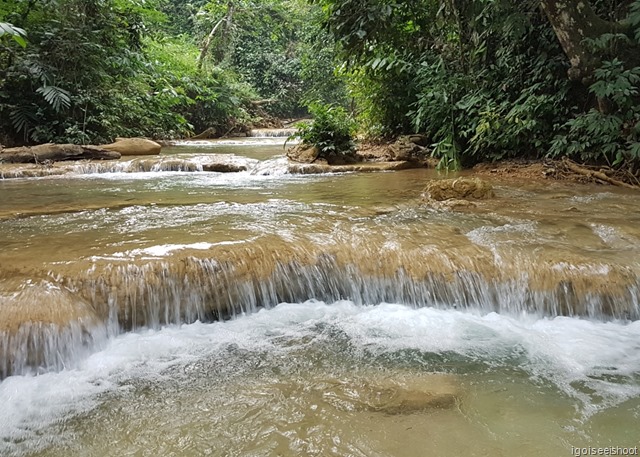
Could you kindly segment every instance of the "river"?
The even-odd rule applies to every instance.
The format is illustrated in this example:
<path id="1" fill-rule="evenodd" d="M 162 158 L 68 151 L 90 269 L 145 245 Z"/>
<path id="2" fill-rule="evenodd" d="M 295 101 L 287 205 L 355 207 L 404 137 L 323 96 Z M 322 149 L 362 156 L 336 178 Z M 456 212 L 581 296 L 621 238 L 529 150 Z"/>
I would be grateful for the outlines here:
<path id="1" fill-rule="evenodd" d="M 456 210 L 429 204 L 423 194 L 427 181 L 443 177 L 428 169 L 365 173 L 305 174 L 288 167 L 279 138 L 196 143 L 165 148 L 159 158 L 125 158 L 115 162 L 28 166 L 0 165 L 0 219 L 0 456 L 134 455 L 139 456 L 430 456 L 562 456 L 582 446 L 631 448 L 640 445 L 640 198 L 631 191 L 599 186 L 492 180 L 496 197 Z M 239 171 L 226 173 L 202 171 L 212 163 L 237 166 Z"/>

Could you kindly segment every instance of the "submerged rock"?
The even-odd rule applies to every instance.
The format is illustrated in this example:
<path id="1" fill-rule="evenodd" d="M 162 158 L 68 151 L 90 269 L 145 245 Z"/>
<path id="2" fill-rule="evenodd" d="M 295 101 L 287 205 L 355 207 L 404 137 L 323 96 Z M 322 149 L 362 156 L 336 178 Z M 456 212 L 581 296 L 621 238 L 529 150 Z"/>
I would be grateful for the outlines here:
<path id="1" fill-rule="evenodd" d="M 349 381 L 328 381 L 321 384 L 324 399 L 338 409 L 375 412 L 391 415 L 401 415 L 417 413 L 434 409 L 446 409 L 455 407 L 460 401 L 460 390 L 452 375 L 429 374 L 422 376 L 415 376 L 405 379 L 364 379 Z"/>
<path id="2" fill-rule="evenodd" d="M 150 140 L 142 138 L 117 138 L 115 143 L 100 146 L 101 148 L 120 153 L 123 156 L 146 155 L 156 155 L 160 154 L 162 147 L 160 144 Z"/>
<path id="3" fill-rule="evenodd" d="M 244 165 L 240 165 L 232 163 L 209 163 L 207 164 L 203 164 L 202 167 L 203 171 L 209 172 L 230 173 L 246 171 L 247 167 Z"/>
<path id="4" fill-rule="evenodd" d="M 441 202 L 446 200 L 485 199 L 493 197 L 494 193 L 491 185 L 485 181 L 478 178 L 459 178 L 455 179 L 443 179 L 431 181 L 427 186 L 425 190 L 429 199 Z"/>

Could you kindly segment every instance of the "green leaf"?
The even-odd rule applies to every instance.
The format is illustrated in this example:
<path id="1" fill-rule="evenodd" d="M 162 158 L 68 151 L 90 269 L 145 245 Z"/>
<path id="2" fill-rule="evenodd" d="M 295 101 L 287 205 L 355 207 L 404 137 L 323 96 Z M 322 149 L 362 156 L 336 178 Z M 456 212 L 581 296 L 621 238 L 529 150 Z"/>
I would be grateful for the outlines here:
<path id="1" fill-rule="evenodd" d="M 60 112 L 63 107 L 65 109 L 70 107 L 71 102 L 70 93 L 63 89 L 56 86 L 42 86 L 35 91 L 42 94 L 45 99 L 52 107 L 56 112 Z"/>

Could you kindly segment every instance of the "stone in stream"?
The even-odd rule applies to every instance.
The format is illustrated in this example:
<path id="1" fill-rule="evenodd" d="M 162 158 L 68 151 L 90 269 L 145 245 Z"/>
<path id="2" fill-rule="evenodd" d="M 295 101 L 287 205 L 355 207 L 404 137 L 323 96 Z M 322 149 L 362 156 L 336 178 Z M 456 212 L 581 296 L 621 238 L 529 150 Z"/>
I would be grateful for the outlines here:
<path id="1" fill-rule="evenodd" d="M 318 158 L 320 154 L 320 150 L 316 146 L 303 144 L 299 144 L 288 150 L 286 154 L 290 161 L 301 163 L 305 163 L 309 164 L 314 162 Z"/>
<path id="2" fill-rule="evenodd" d="M 240 165 L 232 163 L 223 163 L 219 162 L 217 163 L 213 163 L 203 164 L 202 167 L 203 171 L 210 172 L 229 173 L 246 171 L 247 167 L 244 165 Z"/>
<path id="3" fill-rule="evenodd" d="M 337 165 L 331 165 L 318 161 L 311 164 L 290 164 L 288 168 L 290 174 L 314 174 L 333 173 L 356 172 L 368 172 L 391 171 L 408 169 L 422 167 L 414 162 L 401 161 L 379 162 L 362 162 L 353 164 Z"/>
<path id="4" fill-rule="evenodd" d="M 450 375 L 436 374 L 426 374 L 407 377 L 381 378 L 374 377 L 344 381 L 330 380 L 321 382 L 317 387 L 322 390 L 323 399 L 338 409 L 347 410 L 376 412 L 391 415 L 402 415 L 418 413 L 435 409 L 447 409 L 455 407 L 460 402 L 460 389 L 454 377 Z"/>
<path id="5" fill-rule="evenodd" d="M 428 183 L 425 190 L 429 198 L 436 201 L 474 199 L 478 200 L 490 198 L 494 196 L 492 186 L 488 183 L 478 178 L 466 178 L 462 177 L 454 179 L 442 179 L 434 180 Z"/>
<path id="6" fill-rule="evenodd" d="M 100 147 L 111 151 L 115 151 L 119 153 L 123 156 L 148 155 L 156 155 L 160 154 L 162 146 L 154 141 L 142 138 L 117 138 L 115 143 L 105 145 L 101 145 Z"/>

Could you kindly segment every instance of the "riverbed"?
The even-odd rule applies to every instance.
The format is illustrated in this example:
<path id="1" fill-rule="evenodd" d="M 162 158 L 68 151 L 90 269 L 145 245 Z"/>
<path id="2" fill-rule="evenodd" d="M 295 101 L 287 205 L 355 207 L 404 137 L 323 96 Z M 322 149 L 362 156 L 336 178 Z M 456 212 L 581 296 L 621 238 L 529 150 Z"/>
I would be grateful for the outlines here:
<path id="1" fill-rule="evenodd" d="M 423 193 L 428 180 L 451 177 L 426 169 L 366 173 L 292 174 L 279 138 L 194 143 L 165 149 L 159 158 L 124 158 L 117 162 L 69 164 L 37 173 L 4 170 L 14 178 L 0 180 L 0 370 L 0 454 L 12 456 L 122 455 L 407 456 L 513 455 L 530 456 L 570 455 L 572 447 L 639 446 L 640 414 L 640 198 L 630 190 L 555 182 L 492 181 L 495 197 L 458 210 L 430 204 Z M 243 169 L 227 173 L 203 171 L 213 158 Z"/>

